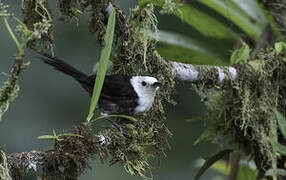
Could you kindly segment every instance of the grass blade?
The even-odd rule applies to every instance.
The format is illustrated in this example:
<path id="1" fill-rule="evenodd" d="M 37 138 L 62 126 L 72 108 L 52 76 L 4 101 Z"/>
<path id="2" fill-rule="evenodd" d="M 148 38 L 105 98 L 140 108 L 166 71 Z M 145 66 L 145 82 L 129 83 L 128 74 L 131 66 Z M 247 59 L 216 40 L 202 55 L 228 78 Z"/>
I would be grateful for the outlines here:
<path id="1" fill-rule="evenodd" d="M 105 36 L 105 46 L 101 52 L 100 60 L 99 61 L 99 65 L 94 86 L 92 97 L 90 104 L 89 114 L 88 114 L 87 118 L 87 122 L 89 122 L 90 121 L 92 117 L 98 101 L 100 96 L 101 91 L 105 77 L 106 71 L 108 66 L 108 62 L 110 57 L 112 46 L 113 39 L 115 26 L 115 9 L 113 8 L 108 20 L 107 28 Z"/>

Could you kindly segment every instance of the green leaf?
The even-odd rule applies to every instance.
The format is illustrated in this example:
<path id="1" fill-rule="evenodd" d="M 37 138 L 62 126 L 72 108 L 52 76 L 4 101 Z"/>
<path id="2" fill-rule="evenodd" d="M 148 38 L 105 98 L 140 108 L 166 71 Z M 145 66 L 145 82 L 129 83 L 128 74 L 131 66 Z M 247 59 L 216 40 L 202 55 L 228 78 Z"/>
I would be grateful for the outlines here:
<path id="1" fill-rule="evenodd" d="M 113 39 L 115 26 L 115 8 L 113 8 L 108 20 L 107 28 L 105 36 L 105 46 L 102 51 L 101 54 L 99 62 L 99 65 L 94 86 L 92 97 L 90 104 L 89 114 L 88 114 L 87 119 L 88 123 L 90 121 L 92 117 L 98 101 L 100 96 L 101 91 L 105 77 L 106 71 L 108 66 L 108 62 L 110 57 L 112 46 Z"/>
<path id="2" fill-rule="evenodd" d="M 237 180 L 252 180 L 256 179 L 257 170 L 255 170 L 246 165 L 240 165 L 239 168 L 238 177 L 237 175 Z"/>
<path id="3" fill-rule="evenodd" d="M 233 3 L 240 7 L 241 10 L 254 20 L 256 20 L 257 23 L 260 23 L 263 27 L 266 23 L 267 25 L 267 18 L 266 18 L 262 8 L 259 5 L 257 1 L 258 0 L 231 0 Z"/>
<path id="4" fill-rule="evenodd" d="M 240 49 L 233 51 L 233 52 L 230 59 L 230 63 L 233 64 L 242 63 L 244 62 L 249 58 L 250 52 L 251 51 L 248 45 L 246 44 L 244 44 Z"/>
<path id="5" fill-rule="evenodd" d="M 196 138 L 196 141 L 192 144 L 196 145 L 201 142 L 204 141 L 210 141 L 214 139 L 214 136 L 215 138 L 217 134 L 215 134 L 216 130 L 215 132 L 215 128 L 214 126 L 210 126 L 205 130 L 203 132 L 197 140 Z"/>
<path id="6" fill-rule="evenodd" d="M 216 170 L 216 171 L 221 173 L 225 175 L 228 175 L 229 174 L 231 170 L 229 165 L 224 161 L 222 160 L 220 160 L 216 162 L 211 166 L 211 169 Z"/>
<path id="7" fill-rule="evenodd" d="M 38 136 L 37 139 L 57 139 L 58 137 L 57 136 L 49 135 L 40 135 L 42 136 Z"/>
<path id="8" fill-rule="evenodd" d="M 211 8 L 230 20 L 234 23 L 250 36 L 252 39 L 257 40 L 259 39 L 262 32 L 267 23 L 266 19 L 265 17 L 261 18 L 249 15 L 248 11 L 260 11 L 258 16 L 263 16 L 263 12 L 261 12 L 262 10 L 258 7 L 257 3 L 253 3 L 249 5 L 244 4 L 244 9 L 242 9 L 240 5 L 239 7 L 237 2 L 233 0 L 199 0 L 197 1 Z"/>
<path id="9" fill-rule="evenodd" d="M 195 64 L 218 65 L 226 65 L 227 60 L 224 55 L 221 54 L 220 51 L 216 51 L 213 46 L 205 42 L 196 40 L 192 38 L 182 35 L 170 32 L 164 31 L 160 31 L 156 34 L 148 34 L 153 38 L 159 41 L 159 45 L 157 49 L 161 56 L 169 60 L 174 61 L 185 63 Z"/>
<path id="10" fill-rule="evenodd" d="M 280 112 L 276 111 L 275 112 L 275 113 L 279 126 L 282 133 L 285 138 L 286 136 L 286 119 L 285 118 Z"/>
<path id="11" fill-rule="evenodd" d="M 256 179 L 257 170 L 251 168 L 247 165 L 243 165 L 245 164 L 239 166 L 239 169 L 236 180 L 252 180 Z M 231 173 L 231 168 L 229 164 L 228 165 L 225 161 L 219 160 L 221 161 L 217 161 L 216 163 L 212 165 L 211 169 L 215 170 L 225 175 L 229 175 L 230 171 Z"/>
<path id="12" fill-rule="evenodd" d="M 228 155 L 232 152 L 234 151 L 230 149 L 226 149 L 226 150 L 221 151 L 213 156 L 207 159 L 196 175 L 194 179 L 194 180 L 198 180 L 208 168 L 209 168 L 218 161 L 222 159 L 224 156 Z"/>
<path id="13" fill-rule="evenodd" d="M 286 50 L 286 43 L 284 42 L 279 42 L 275 43 L 275 51 L 280 54 L 281 53 L 282 53 L 285 48 Z"/>
<path id="14" fill-rule="evenodd" d="M 275 177 L 280 176 L 280 175 L 285 177 L 286 175 L 286 170 L 282 169 L 270 169 L 266 171 L 265 176 L 274 176 Z"/>
<path id="15" fill-rule="evenodd" d="M 286 146 L 283 145 L 276 141 L 276 140 L 273 139 L 269 142 L 271 142 L 273 149 L 280 153 L 284 155 L 286 155 Z"/>
<path id="16" fill-rule="evenodd" d="M 239 36 L 229 28 L 223 24 L 207 14 L 203 13 L 202 11 L 198 10 L 193 7 L 189 5 L 183 5 L 182 7 L 175 11 L 174 10 L 174 15 L 181 19 L 184 22 L 193 27 L 206 36 L 213 37 L 219 39 L 226 39 L 231 40 L 235 42 L 239 39 Z"/>

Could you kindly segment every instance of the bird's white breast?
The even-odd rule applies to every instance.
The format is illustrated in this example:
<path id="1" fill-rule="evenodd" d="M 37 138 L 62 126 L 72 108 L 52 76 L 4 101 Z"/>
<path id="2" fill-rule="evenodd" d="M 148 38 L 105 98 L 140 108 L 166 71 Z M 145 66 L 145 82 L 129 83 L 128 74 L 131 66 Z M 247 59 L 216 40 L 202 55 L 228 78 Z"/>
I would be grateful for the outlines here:
<path id="1" fill-rule="evenodd" d="M 155 97 L 155 93 L 153 94 L 142 94 L 137 96 L 139 96 L 138 101 L 138 105 L 135 109 L 135 113 L 138 113 L 147 111 L 151 108 Z"/>

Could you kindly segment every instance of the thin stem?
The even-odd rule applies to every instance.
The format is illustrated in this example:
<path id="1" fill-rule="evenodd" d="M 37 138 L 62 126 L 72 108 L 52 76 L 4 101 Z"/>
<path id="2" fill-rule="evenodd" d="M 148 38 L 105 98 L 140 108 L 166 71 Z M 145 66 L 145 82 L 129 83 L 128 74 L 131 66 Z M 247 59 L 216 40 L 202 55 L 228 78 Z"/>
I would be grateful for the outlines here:
<path id="1" fill-rule="evenodd" d="M 8 22 L 6 17 L 3 17 L 5 25 L 10 35 L 14 41 L 17 46 L 18 50 L 21 52 L 23 51 L 21 50 L 22 48 L 21 44 L 19 42 L 13 32 Z"/>
<path id="2" fill-rule="evenodd" d="M 137 118 L 136 120 L 134 117 L 126 115 L 107 115 L 105 116 L 101 116 L 89 121 L 90 124 L 94 123 L 94 122 L 102 119 L 111 118 L 119 118 L 117 117 L 121 118 L 124 118 L 129 120 L 133 122 L 137 122 Z"/>

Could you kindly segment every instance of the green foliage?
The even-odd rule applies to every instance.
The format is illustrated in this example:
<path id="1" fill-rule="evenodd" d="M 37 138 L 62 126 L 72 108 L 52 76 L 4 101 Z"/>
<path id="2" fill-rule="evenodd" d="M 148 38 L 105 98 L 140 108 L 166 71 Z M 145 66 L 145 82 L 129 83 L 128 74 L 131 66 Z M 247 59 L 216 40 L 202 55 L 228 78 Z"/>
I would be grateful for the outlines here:
<path id="1" fill-rule="evenodd" d="M 285 109 L 285 101 L 281 98 L 281 94 L 285 94 L 285 85 L 284 81 L 286 64 L 282 60 L 286 56 L 283 54 L 279 54 L 272 48 L 268 48 L 258 53 L 252 61 L 248 59 L 249 53 L 249 49 L 246 45 L 234 55 L 233 59 L 239 59 L 238 63 L 247 60 L 244 64 L 235 66 L 240 72 L 239 77 L 228 85 L 222 88 L 218 87 L 210 89 L 218 93 L 209 93 L 207 97 L 208 114 L 204 117 L 211 121 L 211 124 L 198 141 L 203 140 L 209 140 L 228 146 L 233 144 L 238 147 L 249 155 L 255 156 L 257 166 L 259 171 L 264 171 L 260 169 L 272 167 L 274 168 L 278 158 L 276 149 L 282 151 L 280 146 L 271 142 L 271 139 L 277 139 L 277 119 L 274 113 L 273 109 Z M 208 88 L 199 85 L 203 92 L 208 92 Z M 279 78 L 274 74 L 279 73 Z M 273 144 L 276 148 L 274 150 Z"/>
<path id="2" fill-rule="evenodd" d="M 150 33 L 150 36 L 160 42 L 160 44 L 157 49 L 160 54 L 161 55 L 169 60 L 174 61 L 185 63 L 199 64 L 214 65 L 226 65 L 226 61 L 224 61 L 225 57 L 220 52 L 215 50 L 209 43 L 203 41 L 199 41 L 195 39 L 179 34 L 174 33 L 165 31 L 160 31 L 156 34 L 154 33 Z"/>
<path id="3" fill-rule="evenodd" d="M 267 23 L 266 19 L 262 16 L 264 16 L 262 11 L 254 0 L 249 0 L 253 3 L 245 3 L 245 6 L 247 6 L 247 8 L 243 9 L 233 0 L 223 1 L 225 0 L 211 0 L 213 1 L 205 0 L 200 0 L 198 1 L 218 12 L 230 20 L 243 30 L 245 32 L 249 35 L 248 36 L 255 40 L 258 40 L 263 30 Z M 256 16 L 251 16 L 247 13 L 250 12 L 256 12 Z M 264 18 L 259 18 L 262 17 Z"/>
<path id="4" fill-rule="evenodd" d="M 251 168 L 247 165 L 242 164 L 239 166 L 238 175 L 236 179 L 237 180 L 252 180 L 256 179 L 257 170 Z M 218 161 L 210 168 L 217 171 L 225 175 L 228 175 L 230 172 L 230 167 L 225 161 L 221 160 L 222 161 Z"/>
<path id="5" fill-rule="evenodd" d="M 276 43 L 275 44 L 275 48 L 276 52 L 280 54 L 280 53 L 284 52 L 282 51 L 286 49 L 286 43 L 284 42 L 278 42 Z"/>
<path id="6" fill-rule="evenodd" d="M 245 63 L 248 59 L 250 55 L 251 50 L 247 44 L 243 44 L 243 46 L 239 49 L 232 52 L 230 60 L 230 63 L 233 64 Z"/>
<path id="7" fill-rule="evenodd" d="M 283 136 L 286 137 L 286 119 L 285 118 L 280 112 L 276 111 L 275 110 L 275 114 L 279 125 L 279 127 L 281 131 Z"/>
<path id="8" fill-rule="evenodd" d="M 105 77 L 106 71 L 108 66 L 108 62 L 109 60 L 112 47 L 113 38 L 114 34 L 115 22 L 115 9 L 113 8 L 108 20 L 107 28 L 105 38 L 105 46 L 102 51 L 101 54 L 99 62 L 99 66 L 98 69 L 94 86 L 94 88 L 91 101 L 90 104 L 90 109 L 87 118 L 88 123 L 91 119 L 93 115 L 95 109 L 98 102 L 103 84 Z"/>
<path id="9" fill-rule="evenodd" d="M 234 30 L 220 18 L 214 17 L 209 15 L 209 12 L 206 12 L 199 6 L 193 4 L 201 4 L 210 8 L 223 16 L 227 19 L 235 24 L 249 37 L 255 41 L 258 40 L 267 22 L 262 10 L 254 0 L 249 1 L 243 5 L 234 0 L 225 1 L 221 0 L 216 0 L 212 1 L 206 0 L 200 0 L 195 3 L 181 3 L 175 0 L 170 0 L 166 1 L 160 0 L 143 0 L 139 2 L 139 6 L 145 6 L 149 3 L 153 3 L 158 6 L 162 7 L 164 12 L 171 13 L 183 22 L 194 28 L 203 36 L 214 39 L 214 42 L 201 42 L 200 38 L 197 37 L 191 38 L 173 33 L 168 33 L 168 36 L 163 36 L 166 32 L 159 33 L 159 45 L 158 50 L 161 55 L 168 60 L 186 63 L 212 65 L 225 65 L 229 60 L 229 50 L 238 42 L 241 37 L 246 37 L 241 33 L 239 34 Z M 218 50 L 215 43 L 221 43 L 224 48 Z M 179 35 L 183 38 L 178 38 Z M 244 49 L 246 54 L 247 49 Z M 200 39 L 200 40 L 196 40 L 195 38 Z"/>
<path id="10" fill-rule="evenodd" d="M 278 142 L 276 141 L 278 140 L 272 139 L 271 142 L 273 149 L 278 152 L 282 154 L 282 155 L 286 155 L 286 146 L 283 145 Z"/>
<path id="11" fill-rule="evenodd" d="M 226 39 L 230 40 L 234 42 L 238 40 L 239 36 L 229 28 L 222 23 L 217 20 L 209 15 L 189 5 L 185 4 L 180 8 L 176 11 L 174 11 L 174 15 L 184 22 L 198 30 L 198 31 L 204 35 L 209 37 L 213 37 L 219 39 Z"/>
<path id="12" fill-rule="evenodd" d="M 286 137 L 286 120 L 280 112 L 276 111 L 275 112 L 276 118 L 278 122 L 280 130 L 281 130 L 283 136 Z M 281 144 L 275 139 L 271 139 L 270 141 L 271 141 L 272 146 L 274 150 L 282 154 L 282 155 L 286 155 L 286 146 L 285 146 Z"/>
<path id="13" fill-rule="evenodd" d="M 6 28 L 7 29 L 9 34 L 18 48 L 18 52 L 15 58 L 14 65 L 12 69 L 11 75 L 9 75 L 8 79 L 5 81 L 0 89 L 0 120 L 5 112 L 8 110 L 9 106 L 10 103 L 17 97 L 19 89 L 18 83 L 18 79 L 20 71 L 30 64 L 29 63 L 23 64 L 22 58 L 23 58 L 24 51 L 24 47 L 28 41 L 30 37 L 31 36 L 26 36 L 22 37 L 21 41 L 18 40 L 15 35 L 8 22 L 8 17 L 13 15 L 9 14 L 6 9 L 8 6 L 4 5 L 0 0 L 0 17 L 3 18 L 4 23 Z M 18 23 L 22 23 L 16 18 L 15 18 Z"/>
<path id="14" fill-rule="evenodd" d="M 224 157 L 228 155 L 233 151 L 231 150 L 223 150 L 218 153 L 207 159 L 196 175 L 194 179 L 195 180 L 199 180 L 199 179 L 208 168 L 209 168 Z"/>

